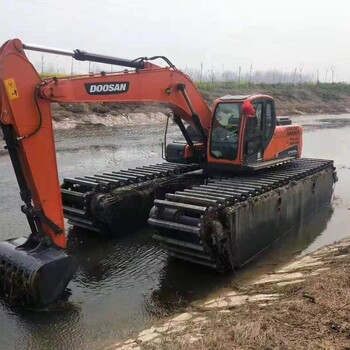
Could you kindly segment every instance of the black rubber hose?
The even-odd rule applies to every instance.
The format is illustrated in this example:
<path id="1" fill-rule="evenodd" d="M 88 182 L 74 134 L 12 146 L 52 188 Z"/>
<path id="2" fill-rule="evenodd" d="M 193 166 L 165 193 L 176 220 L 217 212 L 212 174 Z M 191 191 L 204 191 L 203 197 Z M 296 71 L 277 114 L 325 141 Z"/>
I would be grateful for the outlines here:
<path id="1" fill-rule="evenodd" d="M 29 134 L 17 137 L 17 140 L 20 141 L 31 137 L 38 133 L 42 126 L 42 114 L 39 105 L 38 101 L 39 89 L 40 85 L 37 85 L 34 91 L 34 98 L 35 102 L 39 115 L 39 123 L 35 130 Z"/>

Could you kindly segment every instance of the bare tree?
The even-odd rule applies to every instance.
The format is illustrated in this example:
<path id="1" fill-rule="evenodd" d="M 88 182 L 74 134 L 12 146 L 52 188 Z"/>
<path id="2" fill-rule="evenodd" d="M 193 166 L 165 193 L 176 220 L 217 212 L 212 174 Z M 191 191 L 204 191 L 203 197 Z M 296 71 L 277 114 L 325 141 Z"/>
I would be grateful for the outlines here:
<path id="1" fill-rule="evenodd" d="M 44 72 L 44 55 L 42 52 L 41 57 L 41 74 L 45 73 Z"/>
<path id="2" fill-rule="evenodd" d="M 249 77 L 249 84 L 251 84 L 252 80 L 252 73 L 253 69 L 252 62 L 250 66 Z"/>
<path id="3" fill-rule="evenodd" d="M 286 82 L 287 72 L 287 68 L 285 68 L 283 79 L 283 84 L 287 83 Z"/>
<path id="4" fill-rule="evenodd" d="M 293 78 L 293 86 L 295 83 L 296 75 L 297 69 L 298 68 L 295 68 Z"/>

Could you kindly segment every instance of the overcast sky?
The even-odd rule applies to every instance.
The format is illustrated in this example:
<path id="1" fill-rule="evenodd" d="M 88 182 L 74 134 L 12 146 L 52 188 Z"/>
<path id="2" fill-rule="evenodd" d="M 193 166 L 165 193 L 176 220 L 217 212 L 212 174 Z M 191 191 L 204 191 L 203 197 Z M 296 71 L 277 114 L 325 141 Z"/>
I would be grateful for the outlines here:
<path id="1" fill-rule="evenodd" d="M 0 42 L 17 37 L 25 42 L 67 49 L 79 48 L 98 53 L 130 58 L 160 54 L 168 56 L 175 65 L 182 68 L 188 67 L 199 68 L 202 61 L 205 69 L 227 69 L 236 70 L 238 66 L 242 66 L 242 70 L 248 70 L 251 64 L 254 70 L 292 70 L 301 67 L 304 72 L 315 72 L 319 69 L 321 81 L 325 78 L 325 72 L 333 66 L 337 80 L 350 81 L 350 0 L 321 1 L 313 0 L 252 0 L 248 1 L 220 0 L 211 1 L 179 0 L 55 0 L 0 0 Z M 40 61 L 40 57 L 30 53 L 30 59 L 36 63 Z M 68 66 L 68 62 L 60 58 L 59 65 Z M 52 57 L 50 62 L 56 63 L 58 58 Z"/>

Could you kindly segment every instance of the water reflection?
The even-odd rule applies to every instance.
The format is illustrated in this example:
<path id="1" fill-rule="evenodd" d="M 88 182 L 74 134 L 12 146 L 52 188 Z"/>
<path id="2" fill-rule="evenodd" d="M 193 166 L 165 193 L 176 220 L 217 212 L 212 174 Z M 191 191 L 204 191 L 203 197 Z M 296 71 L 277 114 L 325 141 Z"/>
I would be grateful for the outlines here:
<path id="1" fill-rule="evenodd" d="M 243 282 L 255 278 L 263 273 L 276 269 L 279 266 L 289 261 L 296 256 L 303 254 L 310 245 L 323 233 L 327 231 L 327 227 L 334 213 L 333 205 L 329 204 L 308 217 L 299 225 L 291 230 L 274 243 L 261 254 L 253 261 L 249 263 L 240 270 L 238 272 L 236 282 Z M 315 249 L 319 248 L 321 246 L 315 246 Z"/>
<path id="2" fill-rule="evenodd" d="M 27 309 L 11 307 L 1 302 L 1 308 L 11 322 L 1 323 L 2 333 L 0 341 L 0 349 L 37 349 L 35 350 L 48 349 L 53 344 L 60 344 L 62 339 L 71 339 L 75 342 L 72 338 L 71 334 L 72 330 L 76 328 L 80 321 L 81 317 L 81 308 L 79 304 L 68 301 L 69 294 L 68 290 L 66 296 L 56 304 L 46 308 L 40 309 Z"/>
<path id="3" fill-rule="evenodd" d="M 134 279 L 140 283 L 147 278 L 149 272 L 152 271 L 153 267 L 166 260 L 166 254 L 155 245 L 151 237 L 151 233 L 148 228 L 135 232 L 125 233 L 116 239 L 102 239 L 86 232 L 82 230 L 77 230 L 71 231 L 69 239 L 69 250 L 71 254 L 77 257 L 80 266 L 75 281 L 77 284 L 81 284 L 90 289 L 104 289 L 105 292 L 111 289 L 115 290 L 134 286 Z"/>

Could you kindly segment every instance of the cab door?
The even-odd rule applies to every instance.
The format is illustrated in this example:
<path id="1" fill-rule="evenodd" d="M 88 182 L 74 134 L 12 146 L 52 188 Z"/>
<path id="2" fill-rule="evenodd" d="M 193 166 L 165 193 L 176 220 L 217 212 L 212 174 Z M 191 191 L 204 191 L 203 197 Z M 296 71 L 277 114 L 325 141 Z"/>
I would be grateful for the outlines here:
<path id="1" fill-rule="evenodd" d="M 243 145 L 243 164 L 249 164 L 258 162 L 263 159 L 264 142 L 263 134 L 265 117 L 264 116 L 264 100 L 259 99 L 251 101 L 256 111 L 255 116 L 245 118 L 244 128 Z"/>
<path id="2" fill-rule="evenodd" d="M 260 162 L 264 160 L 264 153 L 271 141 L 273 136 L 276 125 L 276 119 L 274 101 L 271 99 L 261 99 L 257 100 L 253 100 L 252 103 L 256 111 L 255 118 L 246 118 L 243 143 L 243 160 L 244 164 L 250 164 Z"/>
<path id="3" fill-rule="evenodd" d="M 275 106 L 274 101 L 270 99 L 265 99 L 263 105 L 263 113 L 262 132 L 262 136 L 263 140 L 262 141 L 263 145 L 262 149 L 263 157 L 264 161 L 269 159 L 266 159 L 267 154 L 265 154 L 266 149 L 267 149 L 271 142 L 275 131 L 276 125 L 276 121 Z"/>

